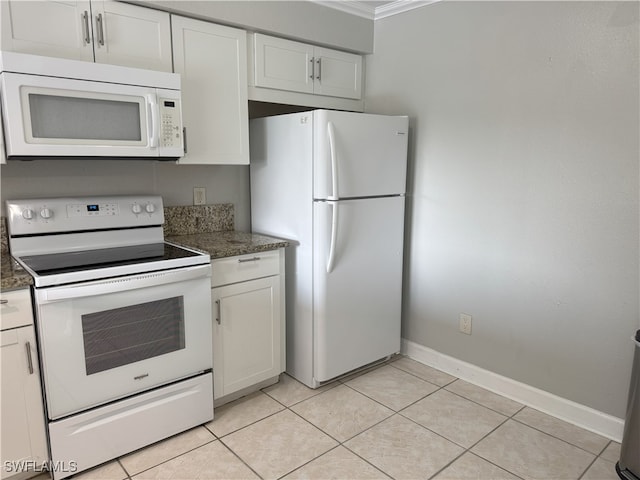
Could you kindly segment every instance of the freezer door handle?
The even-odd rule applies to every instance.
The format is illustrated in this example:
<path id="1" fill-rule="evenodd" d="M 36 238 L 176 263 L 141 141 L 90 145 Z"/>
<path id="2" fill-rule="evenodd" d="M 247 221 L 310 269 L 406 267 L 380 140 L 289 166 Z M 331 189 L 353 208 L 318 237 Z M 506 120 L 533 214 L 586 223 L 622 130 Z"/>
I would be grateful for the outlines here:
<path id="1" fill-rule="evenodd" d="M 338 200 L 338 168 L 337 162 L 338 162 L 336 149 L 335 138 L 335 134 L 334 127 L 332 122 L 328 122 L 327 126 L 331 160 L 332 188 L 332 194 L 328 198 L 328 200 Z"/>
<path id="2" fill-rule="evenodd" d="M 332 210 L 331 235 L 330 245 L 327 266 L 327 274 L 331 273 L 334 267 L 336 254 L 336 250 L 338 230 L 339 210 L 339 202 L 333 201 L 326 202 L 331 206 Z"/>

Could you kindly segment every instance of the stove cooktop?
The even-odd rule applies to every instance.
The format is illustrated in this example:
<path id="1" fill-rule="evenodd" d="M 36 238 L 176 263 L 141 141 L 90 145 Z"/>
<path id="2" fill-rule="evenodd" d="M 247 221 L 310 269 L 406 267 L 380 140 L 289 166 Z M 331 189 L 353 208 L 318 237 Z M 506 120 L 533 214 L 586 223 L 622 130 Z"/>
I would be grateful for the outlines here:
<path id="1" fill-rule="evenodd" d="M 210 260 L 209 255 L 168 243 L 153 243 L 149 244 L 116 247 L 50 254 L 24 255 L 15 258 L 33 277 L 36 288 L 105 279 L 127 275 L 208 264 Z"/>
<path id="2" fill-rule="evenodd" d="M 156 243 L 154 244 L 139 245 L 62 253 L 22 256 L 21 260 L 37 275 L 49 275 L 129 265 L 154 262 L 160 262 L 199 256 L 199 253 L 165 243 Z"/>

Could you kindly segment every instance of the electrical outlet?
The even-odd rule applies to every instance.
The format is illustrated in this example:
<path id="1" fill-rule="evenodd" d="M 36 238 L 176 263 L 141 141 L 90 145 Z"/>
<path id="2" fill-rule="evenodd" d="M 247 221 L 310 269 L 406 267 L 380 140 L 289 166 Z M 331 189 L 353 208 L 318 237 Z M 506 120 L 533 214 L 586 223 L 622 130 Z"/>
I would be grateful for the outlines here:
<path id="1" fill-rule="evenodd" d="M 202 205 L 206 204 L 206 188 L 202 187 L 194 187 L 193 190 L 193 204 L 196 205 Z"/>
<path id="2" fill-rule="evenodd" d="M 471 335 L 472 329 L 472 316 L 468 314 L 464 313 L 460 313 L 459 318 L 459 331 L 468 335 Z"/>

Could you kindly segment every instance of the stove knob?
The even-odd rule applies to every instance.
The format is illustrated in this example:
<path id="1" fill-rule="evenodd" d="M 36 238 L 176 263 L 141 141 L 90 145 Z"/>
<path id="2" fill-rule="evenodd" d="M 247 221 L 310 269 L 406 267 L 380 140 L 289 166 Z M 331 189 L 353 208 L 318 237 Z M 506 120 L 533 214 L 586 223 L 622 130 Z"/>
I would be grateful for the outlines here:
<path id="1" fill-rule="evenodd" d="M 47 219 L 51 218 L 53 215 L 53 213 L 50 209 L 45 207 L 41 210 L 40 214 L 42 218 Z"/>
<path id="2" fill-rule="evenodd" d="M 146 205 L 145 209 L 147 213 L 152 214 L 154 211 L 155 213 L 155 205 L 150 203 Z"/>
<path id="3" fill-rule="evenodd" d="M 142 209 L 140 205 L 138 204 L 134 204 L 132 207 L 132 212 L 137 215 L 137 214 L 141 213 Z"/>
<path id="4" fill-rule="evenodd" d="M 28 208 L 22 211 L 22 217 L 27 220 L 29 220 L 33 218 L 34 214 L 33 210 Z"/>

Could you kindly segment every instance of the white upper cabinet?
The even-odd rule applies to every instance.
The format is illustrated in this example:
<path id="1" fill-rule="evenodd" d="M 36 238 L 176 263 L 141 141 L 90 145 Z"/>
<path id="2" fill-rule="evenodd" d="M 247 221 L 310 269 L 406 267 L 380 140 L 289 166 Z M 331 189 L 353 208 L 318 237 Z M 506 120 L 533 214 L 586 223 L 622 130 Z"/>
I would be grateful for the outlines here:
<path id="1" fill-rule="evenodd" d="M 2 50 L 82 60 L 93 61 L 92 28 L 90 1 L 30 1 L 10 0 L 0 2 L 2 22 Z"/>
<path id="2" fill-rule="evenodd" d="M 172 16 L 174 71 L 181 74 L 183 123 L 186 128 L 184 157 L 178 161 L 182 164 L 249 164 L 248 106 L 247 91 L 247 56 L 246 31 L 178 16 Z"/>
<path id="3" fill-rule="evenodd" d="M 92 1 L 91 6 L 93 21 L 93 38 L 95 62 L 104 63 L 171 72 L 172 68 L 170 15 L 165 12 L 107 0 L 108 1 Z"/>
<path id="4" fill-rule="evenodd" d="M 362 99 L 362 56 L 260 34 L 254 34 L 254 54 L 255 86 L 304 93 L 354 99 Z"/>
<path id="5" fill-rule="evenodd" d="M 172 71 L 170 17 L 168 13 L 108 0 L 46 1 L 2 0 L 0 4 L 2 35 L 2 50 L 96 62 L 165 71 Z"/>

